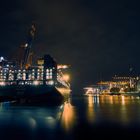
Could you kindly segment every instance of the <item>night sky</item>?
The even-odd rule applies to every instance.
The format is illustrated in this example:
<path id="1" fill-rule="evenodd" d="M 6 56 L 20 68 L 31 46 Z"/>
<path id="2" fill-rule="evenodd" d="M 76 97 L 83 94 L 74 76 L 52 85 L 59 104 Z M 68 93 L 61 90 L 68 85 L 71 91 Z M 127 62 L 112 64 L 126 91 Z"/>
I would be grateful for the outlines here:
<path id="1" fill-rule="evenodd" d="M 116 74 L 117 75 L 124 75 L 129 73 L 129 67 L 133 67 L 133 72 L 140 75 L 140 10 L 139 6 L 140 4 L 139 0 L 69 0 L 5 0 L 0 2 L 0 55 L 10 59 L 18 53 L 17 51 L 20 45 L 25 42 L 28 29 L 33 21 L 36 23 L 37 29 L 36 36 L 33 44 L 32 49 L 36 58 L 46 54 L 51 54 L 59 63 L 72 65 L 70 69 L 73 88 L 80 89 L 88 85 L 93 84 L 102 79 L 109 79 Z"/>

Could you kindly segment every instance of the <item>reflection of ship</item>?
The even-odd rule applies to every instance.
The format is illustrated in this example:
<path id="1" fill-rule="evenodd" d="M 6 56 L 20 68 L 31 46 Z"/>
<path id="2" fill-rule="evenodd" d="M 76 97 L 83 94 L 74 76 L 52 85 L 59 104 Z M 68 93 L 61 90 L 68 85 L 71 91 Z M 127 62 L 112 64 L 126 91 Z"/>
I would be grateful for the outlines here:
<path id="1" fill-rule="evenodd" d="M 17 61 L 8 61 L 2 57 L 0 59 L 0 100 L 2 101 L 6 101 L 15 100 L 16 102 L 31 103 L 37 103 L 41 104 L 46 102 L 52 102 L 52 98 L 56 101 L 62 100 L 65 95 L 64 93 L 70 94 L 70 85 L 68 82 L 67 76 L 62 73 L 63 66 L 59 67 L 56 62 L 50 55 L 46 55 L 45 54 L 43 58 L 38 59 L 37 65 L 33 66 L 31 62 L 31 60 L 32 56 L 30 51 L 35 32 L 36 30 L 34 24 L 30 28 L 29 33 L 26 44 L 22 46 L 22 50 L 23 54 L 21 55 L 20 53 L 20 60 L 19 58 L 17 63 Z"/>
<path id="2" fill-rule="evenodd" d="M 63 107 L 63 111 L 61 115 L 61 123 L 62 127 L 67 131 L 72 129 L 71 128 L 74 126 L 75 120 L 75 112 L 74 108 L 71 104 L 70 100 L 69 100 L 65 102 L 64 101 Z"/>
<path id="3" fill-rule="evenodd" d="M 21 107 L 19 106 L 17 107 L 5 105 L 2 105 L 7 103 L 1 103 L 0 106 L 0 115 L 1 113 L 0 120 L 0 131 L 1 129 L 0 135 L 1 139 L 4 140 L 11 139 L 11 134 L 12 136 L 12 139 L 17 139 L 17 135 L 18 137 L 18 139 L 50 139 L 56 139 L 56 137 L 60 134 L 55 132 L 59 131 L 60 133 L 60 129 L 58 129 L 58 126 L 60 126 L 60 122 L 63 111 L 63 110 L 62 106 L 50 107 Z M 14 127 L 14 132 L 13 130 Z M 52 132 L 54 133 L 49 133 Z M 41 135 L 40 133 L 41 131 Z"/>

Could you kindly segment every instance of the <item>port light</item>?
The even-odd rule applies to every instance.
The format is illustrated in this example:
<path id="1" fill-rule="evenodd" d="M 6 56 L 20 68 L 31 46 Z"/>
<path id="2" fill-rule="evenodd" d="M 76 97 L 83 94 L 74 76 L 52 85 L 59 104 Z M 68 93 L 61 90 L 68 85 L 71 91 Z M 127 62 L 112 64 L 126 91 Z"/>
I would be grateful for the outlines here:
<path id="1" fill-rule="evenodd" d="M 26 43 L 25 46 L 25 48 L 28 47 L 28 43 Z"/>
<path id="2" fill-rule="evenodd" d="M 57 66 L 57 69 L 66 69 L 70 67 L 67 65 L 61 65 L 61 64 Z"/>
<path id="3" fill-rule="evenodd" d="M 0 61 L 1 63 L 4 59 L 4 57 L 0 57 Z"/>
<path id="4" fill-rule="evenodd" d="M 4 82 L 0 82 L 0 86 L 5 86 L 7 84 Z"/>
<path id="5" fill-rule="evenodd" d="M 83 89 L 87 90 L 86 91 L 86 94 L 94 93 L 94 89 L 92 87 L 88 87 Z"/>
<path id="6" fill-rule="evenodd" d="M 34 85 L 36 86 L 40 84 L 39 81 L 34 81 L 33 84 Z"/>
<path id="7" fill-rule="evenodd" d="M 54 81 L 52 80 L 47 83 L 50 85 L 54 85 Z"/>
<path id="8" fill-rule="evenodd" d="M 63 79 L 68 82 L 70 80 L 70 76 L 68 74 L 64 74 L 66 75 L 63 75 Z"/>

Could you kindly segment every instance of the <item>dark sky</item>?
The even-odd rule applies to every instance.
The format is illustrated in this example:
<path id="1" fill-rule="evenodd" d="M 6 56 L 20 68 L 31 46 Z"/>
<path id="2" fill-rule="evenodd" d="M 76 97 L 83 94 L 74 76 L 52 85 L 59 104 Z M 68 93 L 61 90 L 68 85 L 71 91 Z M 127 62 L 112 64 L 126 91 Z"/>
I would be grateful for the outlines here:
<path id="1" fill-rule="evenodd" d="M 43 55 L 45 53 L 50 54 L 60 63 L 71 64 L 71 72 L 73 87 L 78 87 L 80 88 L 89 84 L 93 84 L 100 79 L 110 79 L 115 74 L 128 74 L 130 66 L 134 68 L 134 72 L 139 74 L 140 70 L 140 10 L 139 6 L 140 4 L 139 0 L 70 0 L 5 0 L 0 2 L 0 55 L 3 56 L 9 57 L 13 55 L 17 55 L 17 49 L 25 40 L 27 31 L 33 20 L 37 26 L 37 32 L 33 47 L 34 54 L 38 57 Z"/>

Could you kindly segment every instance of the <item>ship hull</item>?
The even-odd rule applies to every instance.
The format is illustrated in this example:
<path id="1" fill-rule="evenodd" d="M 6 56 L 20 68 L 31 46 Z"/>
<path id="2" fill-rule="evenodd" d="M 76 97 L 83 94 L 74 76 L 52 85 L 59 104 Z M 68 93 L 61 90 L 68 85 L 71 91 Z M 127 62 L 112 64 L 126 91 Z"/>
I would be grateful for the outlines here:
<path id="1" fill-rule="evenodd" d="M 69 95 L 69 93 L 60 92 L 55 86 L 42 85 L 36 86 L 26 86 L 12 85 L 14 86 L 9 85 L 8 87 L 8 85 L 4 87 L 0 87 L 0 102 L 3 102 L 10 101 L 14 104 L 27 105 L 57 105 L 62 103 Z"/>

